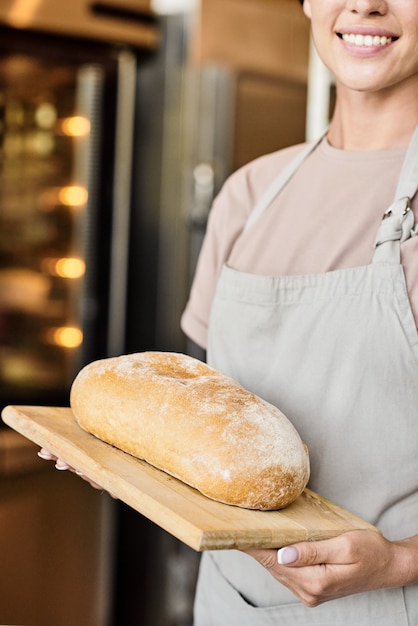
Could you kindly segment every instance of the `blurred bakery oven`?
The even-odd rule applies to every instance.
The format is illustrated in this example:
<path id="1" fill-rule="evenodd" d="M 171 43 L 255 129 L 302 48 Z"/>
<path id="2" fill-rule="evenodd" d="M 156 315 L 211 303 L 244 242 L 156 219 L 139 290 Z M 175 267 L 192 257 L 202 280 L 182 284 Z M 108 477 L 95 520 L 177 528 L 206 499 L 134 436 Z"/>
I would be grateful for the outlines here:
<path id="1" fill-rule="evenodd" d="M 114 0 L 107 2 L 44 0 L 2 0 L 0 4 L 0 404 L 68 405 L 70 383 L 84 362 L 123 351 L 126 262 L 137 68 L 158 44 L 157 27 L 147 0 Z M 0 555 L 3 566 L 0 575 L 0 623 L 48 626 L 103 626 L 110 623 L 112 590 L 111 571 L 112 506 L 107 496 L 97 493 L 72 475 L 61 476 L 36 457 L 36 447 L 3 426 L 0 430 Z"/>

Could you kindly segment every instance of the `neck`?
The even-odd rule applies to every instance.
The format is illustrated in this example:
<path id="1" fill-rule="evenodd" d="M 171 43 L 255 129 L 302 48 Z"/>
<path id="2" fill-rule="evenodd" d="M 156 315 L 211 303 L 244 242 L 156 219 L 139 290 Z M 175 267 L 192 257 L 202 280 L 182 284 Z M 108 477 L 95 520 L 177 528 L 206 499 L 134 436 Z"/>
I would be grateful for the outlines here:
<path id="1" fill-rule="evenodd" d="M 335 109 L 328 133 L 328 140 L 335 148 L 350 150 L 366 151 L 406 147 L 418 122 L 418 95 L 415 91 L 411 96 L 403 99 L 387 97 L 382 97 L 382 93 L 349 93 L 337 90 L 337 100 Z"/>

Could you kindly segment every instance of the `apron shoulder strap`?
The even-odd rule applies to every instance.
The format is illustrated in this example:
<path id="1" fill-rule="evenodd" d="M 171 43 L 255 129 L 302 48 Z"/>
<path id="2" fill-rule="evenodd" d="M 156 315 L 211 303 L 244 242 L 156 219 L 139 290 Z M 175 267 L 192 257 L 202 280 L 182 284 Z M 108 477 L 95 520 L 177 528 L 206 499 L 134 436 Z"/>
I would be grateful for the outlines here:
<path id="1" fill-rule="evenodd" d="M 295 173 L 303 162 L 315 149 L 322 140 L 323 135 L 319 140 L 308 144 L 298 153 L 294 159 L 287 164 L 266 190 L 254 207 L 250 214 L 244 227 L 243 232 L 246 232 L 263 213 Z"/>
<path id="2" fill-rule="evenodd" d="M 375 251 L 372 263 L 400 263 L 400 244 L 413 236 L 417 234 L 414 216 L 411 206 L 411 202 L 418 190 L 418 125 L 411 139 L 404 161 L 399 179 L 394 202 L 385 212 L 375 240 Z"/>

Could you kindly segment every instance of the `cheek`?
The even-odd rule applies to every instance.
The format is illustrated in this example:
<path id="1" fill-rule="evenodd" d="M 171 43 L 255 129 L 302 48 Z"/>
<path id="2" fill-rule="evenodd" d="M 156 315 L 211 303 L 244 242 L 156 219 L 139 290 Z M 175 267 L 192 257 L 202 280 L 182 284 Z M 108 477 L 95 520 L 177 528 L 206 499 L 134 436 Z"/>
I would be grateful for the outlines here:
<path id="1" fill-rule="evenodd" d="M 330 71 L 333 71 L 332 67 L 335 61 L 335 45 L 339 43 L 333 39 L 337 37 L 333 34 L 330 35 L 325 33 L 319 28 L 316 29 L 312 28 L 312 39 L 316 50 L 318 54 L 322 61 Z"/>

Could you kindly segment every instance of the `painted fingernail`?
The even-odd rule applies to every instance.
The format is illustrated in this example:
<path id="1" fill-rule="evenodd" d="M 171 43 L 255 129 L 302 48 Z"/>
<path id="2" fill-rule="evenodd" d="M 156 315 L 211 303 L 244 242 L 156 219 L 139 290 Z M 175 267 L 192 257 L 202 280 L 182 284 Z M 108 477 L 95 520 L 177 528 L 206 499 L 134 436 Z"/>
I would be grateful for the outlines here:
<path id="1" fill-rule="evenodd" d="M 58 470 L 69 470 L 70 468 L 70 466 L 65 464 L 57 464 L 56 462 L 55 467 Z"/>
<path id="2" fill-rule="evenodd" d="M 75 470 L 76 475 L 82 477 L 83 475 L 83 473 L 81 471 L 77 470 Z"/>
<path id="3" fill-rule="evenodd" d="M 41 459 L 47 460 L 51 460 L 54 458 L 50 454 L 41 450 L 42 451 L 38 451 L 37 454 Z"/>
<path id="4" fill-rule="evenodd" d="M 299 556 L 299 553 L 296 547 L 285 547 L 280 549 L 279 548 L 277 555 L 277 559 L 279 564 L 284 565 L 290 564 L 296 562 Z"/>

